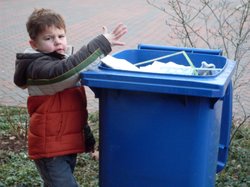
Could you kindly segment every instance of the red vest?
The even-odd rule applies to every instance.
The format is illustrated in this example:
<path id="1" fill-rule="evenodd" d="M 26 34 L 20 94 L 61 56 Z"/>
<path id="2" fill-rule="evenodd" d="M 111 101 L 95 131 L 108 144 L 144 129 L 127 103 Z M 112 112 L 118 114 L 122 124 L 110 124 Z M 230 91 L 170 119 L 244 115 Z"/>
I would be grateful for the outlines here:
<path id="1" fill-rule="evenodd" d="M 38 96 L 28 96 L 28 110 L 30 117 L 29 129 L 28 134 L 28 149 L 30 159 L 35 159 L 52 157 L 69 154 L 78 153 L 84 152 L 85 150 L 83 127 L 87 122 L 88 114 L 86 108 L 86 97 L 84 87 L 75 87 L 77 88 L 72 88 L 59 92 L 54 95 Z"/>

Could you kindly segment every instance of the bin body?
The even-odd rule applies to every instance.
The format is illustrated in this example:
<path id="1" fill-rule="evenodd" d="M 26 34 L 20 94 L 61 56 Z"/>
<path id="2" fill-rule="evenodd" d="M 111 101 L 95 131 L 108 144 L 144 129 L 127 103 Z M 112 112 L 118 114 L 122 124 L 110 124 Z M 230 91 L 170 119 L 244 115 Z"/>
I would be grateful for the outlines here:
<path id="1" fill-rule="evenodd" d="M 211 59 L 218 66 L 225 69 L 218 75 L 206 78 L 202 77 L 167 75 L 110 70 L 107 67 L 101 68 L 97 71 L 88 71 L 81 74 L 83 84 L 91 87 L 99 99 L 100 143 L 100 186 L 103 187 L 156 187 L 213 187 L 215 183 L 215 175 L 218 170 L 217 164 L 221 133 L 221 123 L 226 120 L 229 125 L 230 114 L 223 114 L 223 106 L 226 99 L 228 107 L 231 99 L 232 90 L 230 81 L 234 65 L 221 57 L 213 55 L 196 54 L 191 56 L 194 64 L 198 63 L 202 60 L 207 60 Z M 115 55 L 117 57 L 126 59 L 135 63 L 139 61 L 146 60 L 166 52 L 155 50 L 150 51 L 138 49 L 139 50 L 124 51 Z M 183 61 L 177 58 L 176 61 Z"/>
<path id="2" fill-rule="evenodd" d="M 157 93 L 152 93 L 112 90 L 109 89 L 100 95 L 100 145 L 101 149 L 100 158 L 100 182 L 101 186 L 109 186 L 136 187 L 140 186 L 149 187 L 170 187 L 175 186 L 177 187 L 214 186 L 218 149 L 221 115 L 222 101 L 217 101 L 212 109 L 210 100 L 202 97 L 180 96 Z"/>

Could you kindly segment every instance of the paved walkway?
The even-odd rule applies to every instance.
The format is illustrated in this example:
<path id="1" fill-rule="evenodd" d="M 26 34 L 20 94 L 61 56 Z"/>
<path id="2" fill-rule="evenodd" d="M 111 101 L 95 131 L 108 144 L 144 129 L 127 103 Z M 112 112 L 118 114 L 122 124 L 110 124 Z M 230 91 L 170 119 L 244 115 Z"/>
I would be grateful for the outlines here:
<path id="1" fill-rule="evenodd" d="M 111 30 L 117 23 L 122 22 L 128 26 L 129 32 L 124 38 L 126 45 L 125 47 L 118 47 L 114 48 L 113 52 L 130 48 L 136 48 L 139 43 L 170 44 L 166 39 L 168 34 L 165 24 L 165 16 L 163 13 L 147 4 L 147 2 L 143 0 L 134 0 L 129 2 L 121 0 L 83 0 L 73 0 L 69 1 L 63 0 L 45 0 L 41 1 L 27 0 L 20 1 L 12 0 L 0 1 L 0 36 L 1 40 L 0 47 L 0 54 L 1 58 L 0 69 L 0 105 L 11 105 L 25 106 L 26 103 L 27 91 L 17 88 L 13 83 L 13 77 L 15 58 L 15 53 L 19 52 L 23 52 L 26 47 L 28 47 L 28 36 L 26 32 L 25 24 L 28 17 L 34 8 L 38 8 L 42 7 L 54 9 L 64 16 L 67 24 L 68 42 L 75 47 L 75 50 L 79 49 L 82 45 L 87 43 L 91 39 L 102 32 L 102 26 L 105 25 Z M 89 111 L 96 111 L 98 107 L 98 100 L 94 98 L 93 92 L 87 88 L 88 105 Z"/>
<path id="2" fill-rule="evenodd" d="M 41 1 L 27 0 L 18 1 L 14 0 L 0 1 L 0 54 L 1 58 L 0 69 L 0 105 L 19 106 L 25 106 L 26 103 L 27 91 L 17 88 L 13 83 L 13 77 L 15 58 L 16 52 L 23 52 L 28 45 L 28 36 L 26 32 L 25 24 L 28 17 L 34 8 L 51 8 L 64 15 L 67 24 L 68 42 L 75 47 L 75 50 L 79 49 L 82 45 L 87 43 L 91 39 L 102 32 L 102 26 L 105 25 L 111 29 L 119 22 L 125 23 L 128 27 L 129 31 L 123 39 L 126 43 L 126 47 L 115 47 L 112 53 L 126 49 L 136 48 L 139 43 L 144 43 L 166 45 L 175 45 L 174 40 L 169 38 L 170 31 L 165 23 L 168 15 L 147 4 L 147 0 L 135 0 L 131 1 L 117 0 L 67 0 L 45 0 Z M 98 111 L 98 101 L 91 90 L 87 88 L 88 108 L 90 112 Z M 243 87 L 241 96 L 245 98 L 244 102 L 248 114 L 250 110 L 249 87 Z M 249 75 L 245 75 L 246 82 L 249 82 Z M 246 68 L 250 69 L 249 64 Z"/>

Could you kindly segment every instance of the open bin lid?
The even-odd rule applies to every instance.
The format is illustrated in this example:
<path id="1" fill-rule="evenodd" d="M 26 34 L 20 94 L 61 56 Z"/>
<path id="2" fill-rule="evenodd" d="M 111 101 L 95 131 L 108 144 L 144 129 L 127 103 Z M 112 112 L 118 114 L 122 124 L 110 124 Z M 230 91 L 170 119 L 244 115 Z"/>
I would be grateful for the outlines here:
<path id="1" fill-rule="evenodd" d="M 195 52 L 187 50 L 188 55 L 195 65 L 198 67 L 202 60 L 215 64 L 217 68 L 221 68 L 221 72 L 213 76 L 199 76 L 183 75 L 165 74 L 142 72 L 131 71 L 112 69 L 102 64 L 97 69 L 88 71 L 81 73 L 82 84 L 90 87 L 103 88 L 118 89 L 136 91 L 140 91 L 184 95 L 208 97 L 215 98 L 220 98 L 224 96 L 227 87 L 231 79 L 235 66 L 235 62 L 220 56 L 218 52 L 214 54 L 208 53 L 208 51 L 197 52 L 197 49 Z M 166 50 L 134 49 L 125 50 L 112 55 L 117 58 L 125 59 L 134 64 L 138 62 L 173 53 L 173 48 L 169 52 L 166 47 Z M 182 64 L 182 60 L 179 56 L 169 59 L 181 64 Z"/>

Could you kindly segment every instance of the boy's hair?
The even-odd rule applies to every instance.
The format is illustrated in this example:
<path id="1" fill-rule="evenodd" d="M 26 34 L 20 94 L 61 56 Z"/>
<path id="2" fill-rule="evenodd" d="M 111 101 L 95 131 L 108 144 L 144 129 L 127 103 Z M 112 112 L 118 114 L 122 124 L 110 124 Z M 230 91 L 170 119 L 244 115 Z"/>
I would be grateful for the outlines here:
<path id="1" fill-rule="evenodd" d="M 64 29 L 66 33 L 66 28 L 65 23 L 63 17 L 59 14 L 50 9 L 46 9 L 42 8 L 40 9 L 35 9 L 29 17 L 27 22 L 26 25 L 27 30 L 31 39 L 36 39 L 37 35 L 44 31 L 47 27 L 55 26 L 56 27 L 60 29 Z"/>

